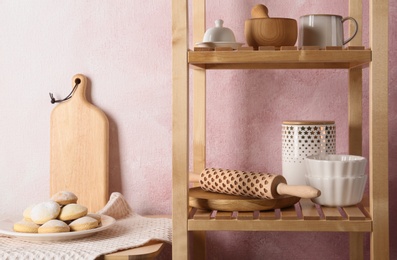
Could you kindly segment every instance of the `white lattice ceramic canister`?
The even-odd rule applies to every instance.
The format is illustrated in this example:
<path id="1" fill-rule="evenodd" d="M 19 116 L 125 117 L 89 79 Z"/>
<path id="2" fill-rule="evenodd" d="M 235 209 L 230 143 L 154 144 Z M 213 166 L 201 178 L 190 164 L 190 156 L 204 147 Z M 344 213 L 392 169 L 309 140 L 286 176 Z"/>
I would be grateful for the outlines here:
<path id="1" fill-rule="evenodd" d="M 308 156 L 318 154 L 335 154 L 336 148 L 336 129 L 334 121 L 285 121 L 282 125 L 282 173 L 289 185 L 306 185 L 305 177 L 306 169 L 304 159 Z"/>

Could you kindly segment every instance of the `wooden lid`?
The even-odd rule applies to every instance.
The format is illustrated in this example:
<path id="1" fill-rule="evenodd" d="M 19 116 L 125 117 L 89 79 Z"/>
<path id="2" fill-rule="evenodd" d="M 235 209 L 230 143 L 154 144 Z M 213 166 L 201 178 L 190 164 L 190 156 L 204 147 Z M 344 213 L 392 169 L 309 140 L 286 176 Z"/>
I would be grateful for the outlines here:
<path id="1" fill-rule="evenodd" d="M 336 123 L 333 121 L 283 121 L 282 125 L 331 125 Z"/>

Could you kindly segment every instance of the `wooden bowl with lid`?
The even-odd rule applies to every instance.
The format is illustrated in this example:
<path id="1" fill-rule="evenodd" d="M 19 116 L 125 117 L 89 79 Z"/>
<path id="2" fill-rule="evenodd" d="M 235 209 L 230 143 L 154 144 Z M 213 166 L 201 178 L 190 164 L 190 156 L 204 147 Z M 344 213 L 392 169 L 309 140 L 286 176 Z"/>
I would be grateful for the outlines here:
<path id="1" fill-rule="evenodd" d="M 277 47 L 286 46 L 294 46 L 296 42 L 298 33 L 297 22 L 295 19 L 285 18 L 270 18 L 268 15 L 268 8 L 260 3 L 252 8 L 251 13 L 252 18 L 245 21 L 245 37 L 248 45 L 253 46 L 256 50 L 260 46 L 273 46 Z"/>

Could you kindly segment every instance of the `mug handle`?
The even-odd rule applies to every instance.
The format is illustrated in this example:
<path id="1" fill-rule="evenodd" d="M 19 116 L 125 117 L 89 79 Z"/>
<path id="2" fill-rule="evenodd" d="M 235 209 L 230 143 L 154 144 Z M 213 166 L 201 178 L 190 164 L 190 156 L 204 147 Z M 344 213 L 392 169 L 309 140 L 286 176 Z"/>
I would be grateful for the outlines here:
<path id="1" fill-rule="evenodd" d="M 346 40 L 343 41 L 343 45 L 344 45 L 351 41 L 356 35 L 358 31 L 358 24 L 356 20 L 352 17 L 346 17 L 342 19 L 342 23 L 343 23 L 348 20 L 354 21 L 352 22 L 355 24 L 355 28 L 354 32 L 352 36 Z"/>

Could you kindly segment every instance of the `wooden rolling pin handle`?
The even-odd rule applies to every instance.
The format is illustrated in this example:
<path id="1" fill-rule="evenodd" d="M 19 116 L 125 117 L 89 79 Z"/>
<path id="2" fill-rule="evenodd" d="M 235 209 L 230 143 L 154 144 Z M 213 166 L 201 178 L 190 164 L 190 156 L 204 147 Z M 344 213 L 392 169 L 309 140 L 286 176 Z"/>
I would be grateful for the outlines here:
<path id="1" fill-rule="evenodd" d="M 199 182 L 200 180 L 200 174 L 190 172 L 189 175 L 189 181 L 192 182 Z"/>
<path id="2" fill-rule="evenodd" d="M 310 199 L 318 197 L 321 195 L 321 191 L 313 187 L 309 186 L 288 185 L 284 183 L 279 183 L 276 190 L 279 195 L 290 195 L 298 197 Z"/>

